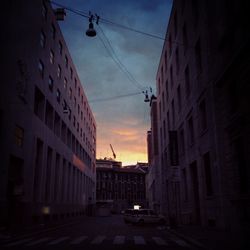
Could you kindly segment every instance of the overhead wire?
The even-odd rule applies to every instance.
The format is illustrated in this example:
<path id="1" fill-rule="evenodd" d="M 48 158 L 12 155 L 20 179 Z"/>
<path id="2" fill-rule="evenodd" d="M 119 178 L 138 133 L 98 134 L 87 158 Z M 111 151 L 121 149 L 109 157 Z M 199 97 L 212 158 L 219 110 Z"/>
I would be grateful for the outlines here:
<path id="1" fill-rule="evenodd" d="M 89 100 L 90 103 L 100 102 L 107 101 L 111 101 L 113 100 L 122 98 L 127 97 L 138 95 L 142 94 L 140 93 L 142 92 L 135 92 L 137 93 L 133 93 L 121 95 L 114 96 L 105 98 L 101 98 L 97 99 Z"/>
<path id="2" fill-rule="evenodd" d="M 105 34 L 103 30 L 100 26 L 98 26 L 102 33 L 110 49 L 110 54 L 112 58 L 122 71 L 134 85 L 136 85 L 137 88 L 143 91 L 146 88 L 140 84 L 135 78 L 128 70 L 124 64 L 121 61 L 117 55 L 110 41 L 106 35 Z M 107 49 L 106 45 L 105 48 Z"/>

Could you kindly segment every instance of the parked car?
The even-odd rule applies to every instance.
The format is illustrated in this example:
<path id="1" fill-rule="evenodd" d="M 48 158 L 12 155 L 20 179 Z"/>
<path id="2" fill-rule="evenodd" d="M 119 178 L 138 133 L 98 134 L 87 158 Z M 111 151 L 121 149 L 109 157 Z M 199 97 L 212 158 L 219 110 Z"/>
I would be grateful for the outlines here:
<path id="1" fill-rule="evenodd" d="M 164 216 L 158 214 L 154 211 L 151 209 L 137 209 L 139 210 L 133 209 L 128 209 L 126 210 L 125 210 L 123 215 L 124 221 L 125 223 L 129 223 L 141 225 L 146 224 L 165 224 L 166 221 Z"/>

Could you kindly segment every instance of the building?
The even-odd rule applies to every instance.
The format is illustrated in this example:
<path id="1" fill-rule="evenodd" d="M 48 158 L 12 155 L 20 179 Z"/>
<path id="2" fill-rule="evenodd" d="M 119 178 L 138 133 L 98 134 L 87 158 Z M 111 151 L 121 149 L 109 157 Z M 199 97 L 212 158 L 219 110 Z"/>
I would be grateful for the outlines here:
<path id="1" fill-rule="evenodd" d="M 5 12 L 3 16 L 5 20 L 3 30 L 5 38 L 2 42 L 3 53 L 2 58 L 4 62 L 1 75 L 3 83 L 0 101 L 0 150 L 1 154 L 0 197 L 0 218 L 1 224 L 17 224 L 43 222 L 49 220 L 69 217 L 84 214 L 88 206 L 95 201 L 96 123 L 75 67 L 60 29 L 53 10 L 48 1 L 30 1 L 25 2 L 15 1 L 10 1 L 4 4 Z"/>
<path id="2" fill-rule="evenodd" d="M 166 40 L 164 44 L 156 78 L 157 82 L 157 109 L 158 119 L 159 156 L 158 161 L 154 166 L 159 165 L 161 179 L 156 179 L 161 186 L 162 194 L 160 205 L 160 209 L 168 218 L 170 224 L 182 223 L 187 224 L 200 224 L 206 226 L 214 226 L 226 229 L 234 229 L 249 225 L 250 212 L 249 191 L 250 175 L 247 166 L 249 159 L 250 125 L 249 85 L 247 81 L 249 77 L 249 32 L 245 32 L 249 26 L 246 2 L 242 1 L 190 1 L 174 0 L 173 6 L 166 34 Z"/>
<path id="3" fill-rule="evenodd" d="M 134 207 L 133 205 L 137 204 L 143 207 L 147 207 L 146 196 L 146 175 L 145 164 L 140 164 L 134 166 L 122 167 L 121 162 L 118 162 L 111 159 L 97 159 L 96 162 L 96 198 L 97 204 L 100 203 L 102 204 L 106 202 L 110 202 L 112 212 L 118 213 L 125 209 Z"/>

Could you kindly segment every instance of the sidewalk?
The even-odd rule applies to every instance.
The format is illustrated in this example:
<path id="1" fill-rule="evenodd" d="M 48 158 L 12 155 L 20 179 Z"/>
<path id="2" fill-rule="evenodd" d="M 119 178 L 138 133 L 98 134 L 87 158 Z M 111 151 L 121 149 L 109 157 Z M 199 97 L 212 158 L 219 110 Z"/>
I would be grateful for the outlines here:
<path id="1" fill-rule="evenodd" d="M 172 233 L 185 240 L 193 245 L 198 246 L 196 247 L 211 250 L 225 250 L 223 249 L 230 250 L 250 250 L 250 233 L 245 231 L 243 232 L 232 232 L 224 231 L 214 228 L 205 228 L 200 226 L 188 225 L 182 225 L 174 229 L 167 229 Z"/>

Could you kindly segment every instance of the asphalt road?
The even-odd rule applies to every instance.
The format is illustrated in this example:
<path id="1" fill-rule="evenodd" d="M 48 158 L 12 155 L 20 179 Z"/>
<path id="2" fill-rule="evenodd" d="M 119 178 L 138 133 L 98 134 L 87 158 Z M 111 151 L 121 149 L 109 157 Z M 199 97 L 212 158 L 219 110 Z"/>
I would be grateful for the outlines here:
<path id="1" fill-rule="evenodd" d="M 170 249 L 182 250 L 185 249 L 196 249 L 196 248 L 183 240 L 172 234 L 164 227 L 155 225 L 137 226 L 124 223 L 123 219 L 121 215 L 114 215 L 107 217 L 86 217 L 49 228 L 37 229 L 18 235 L 8 239 L 4 239 L 0 240 L 0 245 L 1 249 L 47 249 L 58 249 L 62 250 L 77 249 L 129 249 Z"/>

